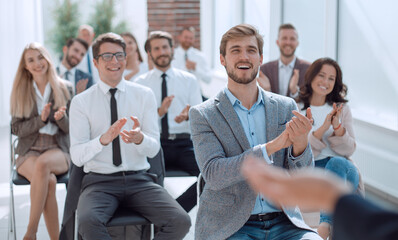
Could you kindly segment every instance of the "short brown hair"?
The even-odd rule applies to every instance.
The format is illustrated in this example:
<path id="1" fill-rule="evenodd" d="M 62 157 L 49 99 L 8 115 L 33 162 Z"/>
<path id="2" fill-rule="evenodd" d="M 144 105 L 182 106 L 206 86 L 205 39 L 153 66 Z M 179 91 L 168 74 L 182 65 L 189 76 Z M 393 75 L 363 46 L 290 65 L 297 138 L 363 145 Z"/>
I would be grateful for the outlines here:
<path id="1" fill-rule="evenodd" d="M 155 39 L 167 39 L 171 48 L 172 48 L 174 43 L 173 44 L 173 39 L 170 33 L 163 31 L 151 31 L 147 40 L 148 44 L 147 48 L 148 47 L 149 52 L 151 52 L 151 41 Z"/>
<path id="2" fill-rule="evenodd" d="M 278 35 L 279 38 L 280 31 L 283 30 L 294 30 L 296 32 L 296 36 L 298 40 L 298 34 L 296 29 L 292 24 L 288 23 L 284 24 L 283 24 L 279 26 Z"/>
<path id="3" fill-rule="evenodd" d="M 93 58 L 98 60 L 100 47 L 103 43 L 109 42 L 110 43 L 114 43 L 121 46 L 123 48 L 123 52 L 125 53 L 126 45 L 123 39 L 120 35 L 110 32 L 109 33 L 105 33 L 98 36 L 94 42 L 92 48 L 93 54 Z"/>
<path id="4" fill-rule="evenodd" d="M 66 44 L 67 48 L 68 48 L 73 45 L 74 42 L 78 42 L 82 45 L 83 45 L 86 50 L 87 51 L 89 47 L 88 43 L 84 40 L 79 38 L 72 38 L 68 39 L 68 40 Z"/>
<path id="5" fill-rule="evenodd" d="M 240 24 L 233 27 L 226 32 L 222 37 L 220 45 L 220 54 L 225 57 L 226 51 L 226 46 L 228 41 L 233 39 L 245 37 L 250 36 L 255 36 L 257 41 L 259 53 L 261 56 L 263 53 L 263 45 L 264 43 L 263 38 L 259 33 L 257 29 L 253 26 L 248 24 Z"/>
<path id="6" fill-rule="evenodd" d="M 188 31 L 194 34 L 195 36 L 195 31 L 196 31 L 194 27 L 192 26 L 188 26 L 190 27 L 185 27 L 181 30 L 180 34 L 181 34 L 185 31 Z"/>

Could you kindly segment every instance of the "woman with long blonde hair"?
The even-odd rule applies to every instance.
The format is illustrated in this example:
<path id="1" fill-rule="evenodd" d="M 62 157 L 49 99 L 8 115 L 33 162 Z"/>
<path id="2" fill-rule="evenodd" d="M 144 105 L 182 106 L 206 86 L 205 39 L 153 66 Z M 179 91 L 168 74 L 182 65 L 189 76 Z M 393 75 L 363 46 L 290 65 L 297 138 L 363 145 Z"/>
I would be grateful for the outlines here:
<path id="1" fill-rule="evenodd" d="M 73 93 L 73 89 L 71 85 L 57 76 L 49 54 L 45 48 L 39 43 L 30 43 L 24 48 L 13 84 L 11 95 L 11 104 L 10 108 L 12 117 L 11 128 L 12 134 L 17 135 L 19 139 L 16 151 L 18 155 L 16 162 L 17 172 L 29 180 L 31 184 L 30 196 L 31 205 L 28 228 L 23 239 L 28 240 L 35 239 L 41 214 L 43 213 L 49 235 L 52 240 L 58 239 L 59 232 L 58 208 L 55 194 L 56 190 L 56 175 L 67 172 L 70 160 L 69 151 L 69 122 L 67 112 L 67 106 Z"/>

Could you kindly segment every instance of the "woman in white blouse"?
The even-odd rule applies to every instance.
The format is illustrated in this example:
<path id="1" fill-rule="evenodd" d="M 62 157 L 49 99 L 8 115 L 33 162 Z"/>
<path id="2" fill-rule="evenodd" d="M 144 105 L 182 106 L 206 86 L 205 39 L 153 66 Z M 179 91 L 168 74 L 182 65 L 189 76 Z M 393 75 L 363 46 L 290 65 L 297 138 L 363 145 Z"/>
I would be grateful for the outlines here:
<path id="1" fill-rule="evenodd" d="M 31 184 L 30 198 L 31 204 L 28 228 L 23 239 L 26 240 L 35 239 L 41 214 L 43 213 L 50 239 L 58 239 L 59 231 L 58 209 L 56 198 L 56 175 L 67 172 L 70 160 L 69 151 L 69 123 L 66 107 L 73 93 L 73 89 L 71 85 L 57 76 L 54 66 L 51 61 L 49 54 L 43 46 L 38 43 L 30 43 L 24 49 L 14 81 L 11 96 L 11 104 L 10 108 L 12 117 L 11 128 L 12 133 L 18 136 L 19 140 L 16 150 L 18 157 L 16 161 L 17 172 L 29 180 Z"/>
<path id="2" fill-rule="evenodd" d="M 356 190 L 359 183 L 359 172 L 355 166 L 349 158 L 355 150 L 356 144 L 352 125 L 353 123 L 350 109 L 345 98 L 347 90 L 346 86 L 342 81 L 342 72 L 337 62 L 329 58 L 321 58 L 312 63 L 306 72 L 305 77 L 305 84 L 300 93 L 299 99 L 300 103 L 300 107 L 304 113 L 306 108 L 310 107 L 314 121 L 312 130 L 309 135 L 309 141 L 314 154 L 315 166 L 322 168 L 334 173 L 346 181 L 352 184 Z M 329 237 L 332 220 L 331 216 L 321 211 L 320 223 L 318 230 L 319 235 L 325 240 Z"/>
<path id="3" fill-rule="evenodd" d="M 127 32 L 122 34 L 121 35 L 124 40 L 126 44 L 126 55 L 127 53 L 125 72 L 124 70 L 123 76 L 125 80 L 132 81 L 140 75 L 148 71 L 148 65 L 144 62 L 141 54 L 135 37 L 130 33 Z"/>

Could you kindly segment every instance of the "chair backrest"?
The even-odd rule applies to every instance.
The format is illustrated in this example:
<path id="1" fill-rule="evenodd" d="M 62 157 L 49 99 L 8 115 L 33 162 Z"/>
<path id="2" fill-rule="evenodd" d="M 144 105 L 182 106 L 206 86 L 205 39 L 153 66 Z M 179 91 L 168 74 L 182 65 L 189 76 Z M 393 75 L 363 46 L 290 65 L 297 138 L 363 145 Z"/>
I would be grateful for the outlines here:
<path id="1" fill-rule="evenodd" d="M 150 165 L 150 169 L 147 171 L 150 173 L 156 174 L 157 176 L 157 183 L 162 186 L 163 186 L 164 179 L 165 175 L 165 168 L 164 157 L 162 148 L 161 147 L 157 155 L 152 158 L 148 158 L 148 161 Z"/>

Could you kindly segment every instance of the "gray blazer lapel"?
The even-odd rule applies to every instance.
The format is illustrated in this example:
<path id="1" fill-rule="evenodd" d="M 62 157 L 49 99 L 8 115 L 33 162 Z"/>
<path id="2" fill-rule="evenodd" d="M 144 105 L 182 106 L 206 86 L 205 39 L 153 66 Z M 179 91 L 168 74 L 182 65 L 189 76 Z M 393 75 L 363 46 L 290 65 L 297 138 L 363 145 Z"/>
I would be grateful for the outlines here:
<path id="1" fill-rule="evenodd" d="M 250 145 L 247 139 L 243 128 L 240 122 L 239 118 L 227 96 L 225 95 L 224 91 L 222 91 L 216 96 L 215 100 L 216 102 L 216 106 L 225 119 L 234 135 L 236 139 L 244 151 L 250 148 Z"/>
<path id="2" fill-rule="evenodd" d="M 268 142 L 272 140 L 277 137 L 278 131 L 277 132 L 278 124 L 278 115 L 277 102 L 273 99 L 272 95 L 268 94 L 263 90 L 260 90 L 263 96 L 264 103 L 265 107 L 265 114 L 266 134 L 266 141 Z"/>

